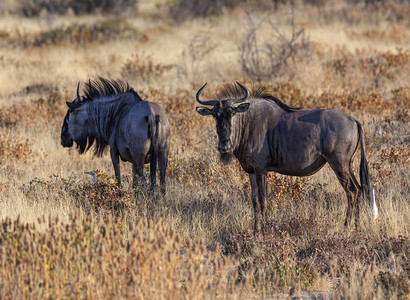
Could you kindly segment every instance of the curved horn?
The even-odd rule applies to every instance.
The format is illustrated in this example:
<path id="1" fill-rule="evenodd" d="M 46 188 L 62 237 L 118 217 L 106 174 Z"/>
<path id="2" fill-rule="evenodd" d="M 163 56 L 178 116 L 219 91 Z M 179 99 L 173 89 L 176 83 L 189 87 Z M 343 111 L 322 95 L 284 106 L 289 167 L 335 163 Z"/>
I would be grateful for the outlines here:
<path id="1" fill-rule="evenodd" d="M 82 98 L 80 95 L 80 81 L 78 82 L 77 91 L 77 98 L 79 102 L 80 100 L 81 102 Z"/>
<path id="2" fill-rule="evenodd" d="M 207 84 L 206 82 L 198 91 L 196 94 L 196 98 L 197 102 L 198 102 L 203 105 L 212 105 L 212 106 L 219 102 L 218 100 L 214 100 L 204 101 L 200 100 L 200 98 L 199 97 L 202 92 L 202 91 L 205 87 Z"/>
<path id="3" fill-rule="evenodd" d="M 245 101 L 250 95 L 250 93 L 248 89 L 237 81 L 235 81 L 236 83 L 237 84 L 244 90 L 245 94 L 245 96 L 239 99 L 231 99 L 230 102 L 233 103 L 240 103 Z"/>

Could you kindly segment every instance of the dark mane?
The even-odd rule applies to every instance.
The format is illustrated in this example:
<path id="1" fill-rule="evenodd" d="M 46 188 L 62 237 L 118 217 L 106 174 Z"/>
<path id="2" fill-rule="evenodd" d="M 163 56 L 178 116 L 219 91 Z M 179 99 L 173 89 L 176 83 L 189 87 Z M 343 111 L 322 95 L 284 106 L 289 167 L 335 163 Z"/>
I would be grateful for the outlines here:
<path id="1" fill-rule="evenodd" d="M 272 95 L 270 87 L 265 85 L 260 84 L 258 85 L 252 85 L 252 88 L 250 90 L 250 98 L 262 98 L 268 100 L 274 101 L 277 105 L 286 111 L 289 112 L 300 110 L 302 108 L 297 108 L 291 107 L 287 105 L 277 98 Z M 217 99 L 222 100 L 240 98 L 244 96 L 243 90 L 236 84 L 225 84 L 217 95 Z"/>
<path id="2" fill-rule="evenodd" d="M 85 84 L 84 95 L 84 100 L 92 100 L 104 97 L 116 96 L 128 92 L 133 92 L 138 99 L 138 100 L 143 101 L 134 89 L 130 87 L 128 83 L 121 80 L 117 80 L 107 79 L 102 77 L 98 77 L 98 80 L 89 80 L 89 82 Z"/>
<path id="3" fill-rule="evenodd" d="M 103 106 L 91 105 L 88 107 L 89 111 L 89 115 L 93 120 L 93 124 L 97 124 L 97 127 L 76 141 L 78 149 L 81 154 L 89 150 L 95 142 L 94 156 L 102 156 L 108 144 L 107 139 L 105 135 L 112 130 L 113 123 L 112 120 L 114 120 L 113 116 L 119 115 L 126 105 L 141 101 L 143 101 L 134 89 L 130 87 L 128 83 L 121 80 L 116 80 L 106 79 L 102 77 L 99 77 L 95 80 L 89 80 L 89 82 L 85 84 L 83 99 L 80 101 L 80 105 L 87 103 L 91 104 L 107 97 L 112 97 L 113 101 Z M 128 92 L 133 93 L 135 102 L 128 101 L 124 102 L 116 101 L 123 97 L 116 97 Z"/>

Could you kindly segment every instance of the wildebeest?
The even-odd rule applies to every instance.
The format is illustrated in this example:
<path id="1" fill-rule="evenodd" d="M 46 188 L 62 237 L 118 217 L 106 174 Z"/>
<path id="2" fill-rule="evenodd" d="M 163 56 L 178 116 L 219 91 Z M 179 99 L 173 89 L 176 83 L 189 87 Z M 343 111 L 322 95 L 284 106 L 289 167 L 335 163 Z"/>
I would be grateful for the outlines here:
<path id="1" fill-rule="evenodd" d="M 110 146 L 110 153 L 118 186 L 121 186 L 121 182 L 119 158 L 132 163 L 133 185 L 135 189 L 138 183 L 137 174 L 142 183 L 145 184 L 144 164 L 150 163 L 151 190 L 155 188 L 157 162 L 159 167 L 161 191 L 164 195 L 166 188 L 166 181 L 165 176 L 168 159 L 170 136 L 170 127 L 167 117 L 158 104 L 142 100 L 135 90 L 129 87 L 128 83 L 118 80 L 110 80 L 99 77 L 98 80 L 89 81 L 84 91 L 84 96 L 80 96 L 80 81 L 77 87 L 77 98 L 71 102 L 67 102 L 68 110 L 63 123 L 61 134 L 61 144 L 65 147 L 71 147 L 75 141 L 78 149 L 81 154 L 85 152 L 95 143 L 94 155 L 101 156 L 108 145 Z"/>
<path id="2" fill-rule="evenodd" d="M 212 109 L 204 107 L 197 107 L 197 112 L 202 115 L 212 115 L 216 122 L 216 128 L 219 141 L 218 148 L 222 160 L 227 161 L 233 154 L 238 160 L 245 171 L 249 174 L 255 218 L 254 228 L 257 232 L 262 225 L 261 216 L 264 221 L 266 212 L 267 172 L 272 171 L 287 175 L 298 176 L 307 176 L 313 174 L 322 168 L 324 164 L 328 162 L 346 193 L 348 202 L 345 225 L 352 220 L 352 213 L 355 213 L 355 225 L 357 226 L 359 218 L 359 195 L 363 195 L 371 204 L 371 186 L 366 158 L 362 126 L 357 120 L 334 109 L 317 109 L 307 110 L 289 107 L 281 101 L 273 96 L 262 86 L 250 92 L 246 87 L 237 82 L 237 85 L 229 85 L 224 87 L 217 100 L 201 101 L 200 95 L 206 84 L 199 89 L 196 95 L 196 99 L 201 105 L 212 106 Z M 352 170 L 352 161 L 359 144 L 361 148 L 360 177 L 361 185 L 357 181 Z"/>

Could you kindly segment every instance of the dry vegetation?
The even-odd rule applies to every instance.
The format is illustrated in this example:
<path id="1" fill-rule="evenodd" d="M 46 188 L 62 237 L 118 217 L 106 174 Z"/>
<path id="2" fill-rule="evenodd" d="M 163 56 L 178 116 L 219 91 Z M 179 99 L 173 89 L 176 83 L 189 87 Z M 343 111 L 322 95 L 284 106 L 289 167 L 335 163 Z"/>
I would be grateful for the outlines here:
<path id="1" fill-rule="evenodd" d="M 7 0 L 0 7 L 0 299 L 39 298 L 135 298 L 139 299 L 254 298 L 285 298 L 292 294 L 305 297 L 381 299 L 409 297 L 410 218 L 409 185 L 410 143 L 410 9 L 407 1 L 294 1 L 294 6 L 278 1 L 195 1 L 199 6 L 187 6 L 186 1 L 119 1 L 124 5 L 135 5 L 123 14 L 105 9 L 88 14 L 80 10 L 54 11 L 45 5 L 40 12 L 26 10 L 39 1 Z M 364 204 L 358 230 L 342 227 L 347 202 L 333 172 L 327 167 L 308 179 L 269 174 L 269 229 L 260 237 L 252 233 L 252 211 L 248 178 L 236 162 L 224 167 L 218 160 L 214 122 L 195 113 L 194 93 L 205 81 L 210 82 L 203 98 L 215 96 L 219 87 L 235 79 L 249 86 L 260 81 L 271 86 L 272 93 L 289 105 L 310 108 L 336 108 L 359 119 L 364 126 L 371 177 L 377 185 L 376 194 L 380 215 L 376 223 L 368 223 Z M 147 100 L 158 102 L 169 115 L 172 133 L 167 196 L 163 197 L 140 192 L 136 200 L 131 190 L 129 164 L 122 164 L 124 187 L 120 194 L 112 179 L 113 171 L 108 155 L 95 160 L 90 153 L 81 156 L 73 149 L 62 149 L 59 139 L 61 126 L 66 109 L 65 102 L 74 98 L 76 83 L 98 75 L 126 80 Z M 98 171 L 95 184 L 87 172 Z"/>

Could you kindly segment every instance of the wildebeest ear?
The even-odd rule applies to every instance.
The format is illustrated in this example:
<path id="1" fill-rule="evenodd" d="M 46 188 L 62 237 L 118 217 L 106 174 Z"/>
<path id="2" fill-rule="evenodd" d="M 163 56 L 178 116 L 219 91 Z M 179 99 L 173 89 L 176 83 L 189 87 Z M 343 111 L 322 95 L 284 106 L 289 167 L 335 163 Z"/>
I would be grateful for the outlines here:
<path id="1" fill-rule="evenodd" d="M 244 112 L 248 110 L 250 105 L 249 103 L 245 103 L 241 104 L 239 106 L 235 107 L 235 112 L 238 113 Z"/>
<path id="2" fill-rule="evenodd" d="M 212 110 L 208 108 L 204 107 L 196 107 L 196 109 L 199 114 L 203 116 L 210 115 L 212 114 Z"/>
<path id="3" fill-rule="evenodd" d="M 66 105 L 67 103 L 68 108 L 73 109 L 74 109 L 79 107 L 79 103 L 75 101 L 71 102 L 66 101 Z"/>

